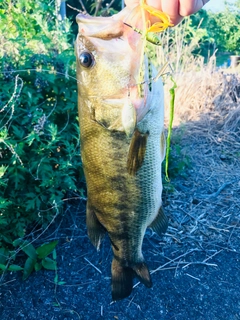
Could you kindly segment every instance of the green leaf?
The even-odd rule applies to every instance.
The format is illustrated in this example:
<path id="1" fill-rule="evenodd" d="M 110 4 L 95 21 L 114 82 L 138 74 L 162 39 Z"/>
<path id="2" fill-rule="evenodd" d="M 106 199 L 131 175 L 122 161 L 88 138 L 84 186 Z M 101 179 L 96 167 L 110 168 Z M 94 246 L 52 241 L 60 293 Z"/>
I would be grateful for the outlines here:
<path id="1" fill-rule="evenodd" d="M 0 177 L 1 179 L 4 175 L 8 167 L 3 165 L 1 166 L 0 167 Z"/>
<path id="2" fill-rule="evenodd" d="M 32 272 L 34 268 L 35 262 L 36 264 L 36 259 L 33 259 L 29 257 L 28 259 L 27 257 L 27 259 L 24 266 L 23 275 L 22 279 L 25 280 L 29 277 Z"/>
<path id="3" fill-rule="evenodd" d="M 8 132 L 7 128 L 4 127 L 0 132 L 0 142 L 2 142 L 7 139 L 8 135 Z"/>
<path id="4" fill-rule="evenodd" d="M 8 271 L 20 271 L 24 269 L 20 266 L 16 265 L 12 264 L 14 265 L 10 265 L 8 268 Z"/>
<path id="5" fill-rule="evenodd" d="M 67 283 L 64 281 L 60 281 L 56 283 L 59 285 L 63 285 Z"/>
<path id="6" fill-rule="evenodd" d="M 34 266 L 36 272 L 37 271 L 38 271 L 42 269 L 42 264 L 38 262 L 36 262 Z"/>
<path id="7" fill-rule="evenodd" d="M 12 181 L 15 185 L 15 189 L 21 188 L 21 183 L 22 185 L 24 180 L 25 182 L 26 177 L 24 175 L 25 173 L 23 168 L 15 165 L 11 167 L 9 167 L 9 174 L 11 174 L 11 177 Z M 11 146 L 12 150 L 14 150 L 13 146 Z M 16 156 L 14 155 L 16 154 L 12 153 L 14 157 Z"/>
<path id="8" fill-rule="evenodd" d="M 53 253 L 53 259 L 56 260 L 57 258 L 56 248 L 55 250 L 54 248 Z"/>
<path id="9" fill-rule="evenodd" d="M 49 255 L 54 249 L 58 243 L 58 240 L 56 240 L 49 243 L 45 244 L 44 244 L 36 249 L 36 253 L 37 253 L 39 259 L 43 259 Z"/>
<path id="10" fill-rule="evenodd" d="M 27 254 L 27 255 L 33 259 L 36 259 L 37 256 L 36 251 L 33 245 L 27 241 L 25 241 L 21 239 L 16 239 L 13 243 L 14 246 L 17 247 L 15 246 L 20 246 L 21 250 Z"/>
<path id="11" fill-rule="evenodd" d="M 52 305 L 56 307 L 60 307 L 60 304 L 55 302 L 52 304 Z"/>
<path id="12" fill-rule="evenodd" d="M 9 250 L 5 249 L 7 248 L 2 247 L 1 249 L 0 247 L 0 262 L 1 264 L 5 264 L 9 255 Z"/>
<path id="13" fill-rule="evenodd" d="M 30 258 L 35 259 L 36 259 L 37 256 L 36 251 L 34 247 L 30 242 L 29 244 L 25 246 L 24 244 L 24 247 L 22 249 Z"/>
<path id="14" fill-rule="evenodd" d="M 22 139 L 24 136 L 24 131 L 22 127 L 18 126 L 18 127 L 14 125 L 12 125 L 13 132 L 15 136 L 19 139 Z"/>
<path id="15" fill-rule="evenodd" d="M 28 136 L 26 139 L 26 141 L 28 144 L 28 146 L 31 146 L 35 139 L 36 140 L 37 140 L 38 142 L 39 138 L 38 136 L 33 130 Z"/>
<path id="16" fill-rule="evenodd" d="M 58 274 L 56 274 L 54 278 L 54 283 L 57 284 L 58 282 Z"/>
<path id="17" fill-rule="evenodd" d="M 14 247 L 20 246 L 23 242 L 23 239 L 19 238 L 20 239 L 15 239 L 12 244 L 13 244 Z"/>
<path id="18" fill-rule="evenodd" d="M 12 203 L 11 201 L 7 201 L 6 199 L 0 197 L 0 210 L 2 210 L 8 208 Z M 5 220 L 3 215 L 0 215 L 1 223 L 2 224 L 4 224 L 4 220 Z M 0 180 L 0 187 L 2 182 L 4 182 Z"/>
<path id="19" fill-rule="evenodd" d="M 46 258 L 42 260 L 42 264 L 45 269 L 50 270 L 56 270 L 57 266 L 57 262 L 47 257 Z"/>
<path id="20" fill-rule="evenodd" d="M 0 269 L 4 271 L 8 268 L 3 264 L 0 264 Z"/>

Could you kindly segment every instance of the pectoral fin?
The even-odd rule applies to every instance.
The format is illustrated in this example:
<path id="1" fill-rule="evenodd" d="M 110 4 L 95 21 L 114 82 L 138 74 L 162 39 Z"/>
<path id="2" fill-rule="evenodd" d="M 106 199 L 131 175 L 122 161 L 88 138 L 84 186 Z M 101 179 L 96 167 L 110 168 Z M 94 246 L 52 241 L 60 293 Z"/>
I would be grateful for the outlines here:
<path id="1" fill-rule="evenodd" d="M 105 235 L 106 231 L 104 227 L 102 225 L 98 220 L 96 215 L 94 211 L 89 204 L 90 203 L 87 203 L 86 218 L 87 229 L 89 238 L 93 245 L 99 250 L 101 242 Z"/>
<path id="2" fill-rule="evenodd" d="M 137 116 L 136 111 L 133 105 L 130 100 L 128 98 L 124 104 L 122 111 L 122 125 L 127 136 L 130 137 L 133 133 L 136 126 L 137 120 Z"/>
<path id="3" fill-rule="evenodd" d="M 161 235 L 166 232 L 168 225 L 168 219 L 164 213 L 163 209 L 164 208 L 160 207 L 158 214 L 154 221 L 153 221 L 149 227 L 153 229 L 153 231 L 157 233 L 159 236 L 163 236 Z"/>
<path id="4" fill-rule="evenodd" d="M 146 149 L 147 144 L 147 140 L 149 133 L 143 133 L 145 134 L 140 133 L 138 129 L 137 128 L 134 132 L 130 145 L 128 154 L 127 165 L 127 169 L 129 174 L 134 176 L 141 167 L 144 160 Z"/>

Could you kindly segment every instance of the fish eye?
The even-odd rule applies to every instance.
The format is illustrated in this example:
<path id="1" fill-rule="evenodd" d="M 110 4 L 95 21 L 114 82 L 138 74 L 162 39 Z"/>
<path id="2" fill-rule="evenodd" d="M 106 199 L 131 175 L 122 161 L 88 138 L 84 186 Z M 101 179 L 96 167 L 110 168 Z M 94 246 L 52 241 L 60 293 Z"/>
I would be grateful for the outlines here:
<path id="1" fill-rule="evenodd" d="M 92 54 L 91 53 L 86 51 L 87 52 L 82 52 L 79 57 L 80 63 L 83 67 L 88 68 L 92 66 L 94 62 L 94 58 Z"/>

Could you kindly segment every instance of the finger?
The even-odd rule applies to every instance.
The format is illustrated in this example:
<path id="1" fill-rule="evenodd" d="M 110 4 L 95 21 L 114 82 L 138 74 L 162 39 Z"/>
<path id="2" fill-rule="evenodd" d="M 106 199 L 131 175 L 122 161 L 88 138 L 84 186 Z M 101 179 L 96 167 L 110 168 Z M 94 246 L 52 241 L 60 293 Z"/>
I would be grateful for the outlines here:
<path id="1" fill-rule="evenodd" d="M 198 11 L 208 2 L 210 1 L 208 0 L 191 0 L 193 1 L 185 0 L 180 0 L 179 13 L 182 17 L 190 15 L 197 12 Z"/>
<path id="2" fill-rule="evenodd" d="M 179 23 L 182 19 L 181 15 L 179 13 L 179 0 L 170 0 L 172 1 L 166 0 L 157 1 L 155 0 L 147 0 L 147 4 L 154 7 L 159 10 L 167 14 L 170 18 L 170 22 L 174 24 L 175 25 Z"/>
<path id="3" fill-rule="evenodd" d="M 125 2 L 126 6 L 130 8 L 134 8 L 135 6 L 139 5 L 139 0 L 125 0 Z"/>

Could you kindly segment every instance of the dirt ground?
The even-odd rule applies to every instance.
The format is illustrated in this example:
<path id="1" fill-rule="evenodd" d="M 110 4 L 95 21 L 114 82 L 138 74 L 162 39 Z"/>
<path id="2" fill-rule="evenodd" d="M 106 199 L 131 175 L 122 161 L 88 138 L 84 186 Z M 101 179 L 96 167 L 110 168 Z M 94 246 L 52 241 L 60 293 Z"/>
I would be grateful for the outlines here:
<path id="1" fill-rule="evenodd" d="M 140 319 L 155 320 L 186 320 L 190 319 L 207 320 L 240 320 L 240 301 L 239 296 L 240 278 L 240 122 L 232 131 L 225 130 L 218 110 L 214 109 L 206 116 L 179 126 L 174 130 L 171 172 L 171 183 L 165 183 L 163 198 L 165 213 L 169 216 L 170 224 L 165 236 L 160 238 L 149 229 L 144 240 L 143 252 L 152 274 L 153 286 L 150 290 L 137 282 L 130 297 L 120 302 L 111 302 L 110 277 L 111 250 L 107 237 L 99 253 L 92 246 L 86 234 L 85 219 L 85 200 L 68 201 L 64 216 L 58 218 L 35 243 L 36 245 L 56 239 L 60 240 L 57 248 L 58 278 L 66 284 L 56 286 L 54 282 L 55 272 L 43 270 L 33 274 L 25 281 L 21 281 L 21 272 L 4 275 L 1 279 L 0 288 L 0 320 L 36 319 L 59 320 L 95 319 L 118 320 Z"/>

